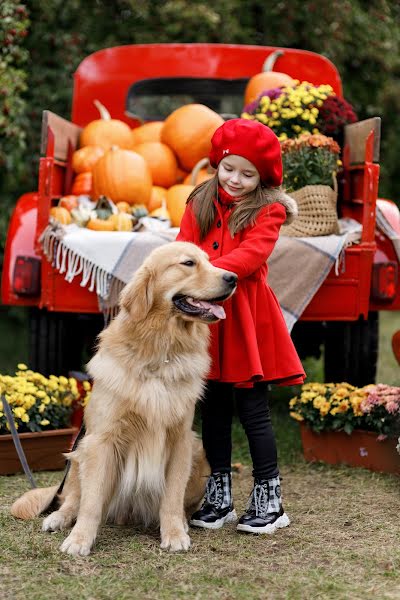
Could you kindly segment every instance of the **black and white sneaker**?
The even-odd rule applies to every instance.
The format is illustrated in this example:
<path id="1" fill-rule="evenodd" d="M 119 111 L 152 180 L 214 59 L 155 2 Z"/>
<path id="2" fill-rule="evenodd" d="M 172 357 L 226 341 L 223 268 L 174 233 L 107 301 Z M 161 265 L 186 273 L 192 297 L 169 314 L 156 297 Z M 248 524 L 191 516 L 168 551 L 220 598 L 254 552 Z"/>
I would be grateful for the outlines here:
<path id="1" fill-rule="evenodd" d="M 190 525 L 197 527 L 212 529 L 219 529 L 226 523 L 230 523 L 237 520 L 237 515 L 232 503 L 231 486 L 231 473 L 212 473 L 208 479 L 205 498 L 201 508 L 193 514 L 190 520 Z"/>
<path id="2" fill-rule="evenodd" d="M 237 530 L 243 532 L 260 534 L 265 533 L 270 534 L 274 533 L 277 529 L 286 527 L 290 524 L 290 520 L 284 511 L 281 500 L 281 494 L 279 476 L 270 480 L 264 479 L 256 479 L 246 512 L 240 519 L 237 526 Z"/>

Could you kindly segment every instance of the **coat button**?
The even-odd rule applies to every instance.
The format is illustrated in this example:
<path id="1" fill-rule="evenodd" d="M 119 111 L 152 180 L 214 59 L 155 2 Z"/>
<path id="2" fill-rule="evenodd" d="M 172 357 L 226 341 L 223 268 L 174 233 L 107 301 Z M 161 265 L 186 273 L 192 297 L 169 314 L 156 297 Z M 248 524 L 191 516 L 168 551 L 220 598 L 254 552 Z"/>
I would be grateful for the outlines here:
<path id="1" fill-rule="evenodd" d="M 215 225 L 219 228 L 220 228 L 222 224 L 221 221 L 222 220 L 218 220 L 217 224 Z"/>
<path id="2" fill-rule="evenodd" d="M 214 241 L 212 246 L 214 250 L 217 250 L 219 246 L 219 243 L 216 241 Z"/>

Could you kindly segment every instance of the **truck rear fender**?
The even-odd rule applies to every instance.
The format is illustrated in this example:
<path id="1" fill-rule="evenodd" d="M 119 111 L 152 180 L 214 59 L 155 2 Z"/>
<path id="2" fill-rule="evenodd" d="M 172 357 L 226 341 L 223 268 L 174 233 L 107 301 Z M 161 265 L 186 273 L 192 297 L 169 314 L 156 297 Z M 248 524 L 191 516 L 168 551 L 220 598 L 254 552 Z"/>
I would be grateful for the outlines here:
<path id="1" fill-rule="evenodd" d="M 396 204 L 390 200 L 378 198 L 377 203 L 376 232 L 375 240 L 377 248 L 374 257 L 371 287 L 371 297 L 372 301 L 378 303 L 393 302 L 398 292 L 399 274 L 399 260 L 395 245 L 399 245 L 397 238 L 400 240 L 400 212 Z"/>
<path id="2" fill-rule="evenodd" d="M 35 238 L 39 196 L 37 192 L 30 192 L 23 195 L 19 198 L 10 220 L 8 229 L 4 254 L 4 258 L 2 276 L 2 300 L 3 304 L 25 306 L 31 306 L 38 305 L 40 300 L 40 287 L 35 295 L 17 294 L 14 289 L 14 284 L 13 279 L 18 257 L 24 257 L 31 265 L 35 265 L 35 272 L 41 258 L 35 249 Z"/>

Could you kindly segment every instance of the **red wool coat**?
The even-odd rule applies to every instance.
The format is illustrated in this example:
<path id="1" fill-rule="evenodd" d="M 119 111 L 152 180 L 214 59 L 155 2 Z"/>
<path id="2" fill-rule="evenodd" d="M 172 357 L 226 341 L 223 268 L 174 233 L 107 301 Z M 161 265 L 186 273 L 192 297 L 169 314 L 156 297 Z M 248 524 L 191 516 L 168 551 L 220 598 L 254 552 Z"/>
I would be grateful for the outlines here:
<path id="1" fill-rule="evenodd" d="M 212 363 L 209 379 L 225 382 L 240 383 L 252 381 L 264 381 L 273 382 L 283 385 L 294 385 L 304 382 L 305 373 L 291 339 L 278 302 L 273 292 L 267 283 L 268 268 L 266 262 L 273 249 L 278 238 L 280 228 L 286 219 L 286 210 L 282 203 L 276 202 L 261 209 L 254 225 L 250 225 L 239 232 L 232 238 L 228 228 L 228 220 L 231 210 L 223 208 L 215 201 L 217 211 L 213 226 L 204 240 L 200 242 L 198 224 L 189 204 L 184 214 L 177 240 L 193 242 L 207 252 L 213 265 L 233 272 L 238 275 L 238 285 L 235 294 L 224 303 L 226 319 L 210 326 L 211 332 L 211 343 L 210 348 Z"/>

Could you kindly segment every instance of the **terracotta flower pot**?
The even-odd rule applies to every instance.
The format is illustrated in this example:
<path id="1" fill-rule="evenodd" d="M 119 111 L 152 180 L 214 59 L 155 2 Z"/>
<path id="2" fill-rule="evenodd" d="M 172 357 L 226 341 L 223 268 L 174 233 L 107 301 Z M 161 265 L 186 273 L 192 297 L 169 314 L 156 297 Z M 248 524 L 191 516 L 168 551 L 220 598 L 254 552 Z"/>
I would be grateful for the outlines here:
<path id="1" fill-rule="evenodd" d="M 41 432 L 29 433 L 21 433 L 19 437 L 29 466 L 32 471 L 49 470 L 62 470 L 65 466 L 65 458 L 62 453 L 69 451 L 78 432 L 76 427 L 66 429 L 60 429 Z M 6 475 L 23 472 L 12 438 L 10 434 L 0 435 L 0 475 Z"/>
<path id="2" fill-rule="evenodd" d="M 373 471 L 400 474 L 400 456 L 396 450 L 397 438 L 387 438 L 381 442 L 377 440 L 377 433 L 359 430 L 355 430 L 349 435 L 342 431 L 327 431 L 316 433 L 300 422 L 303 453 L 306 460 L 312 462 L 320 461 L 330 464 L 344 464 L 355 467 L 363 467 Z"/>

